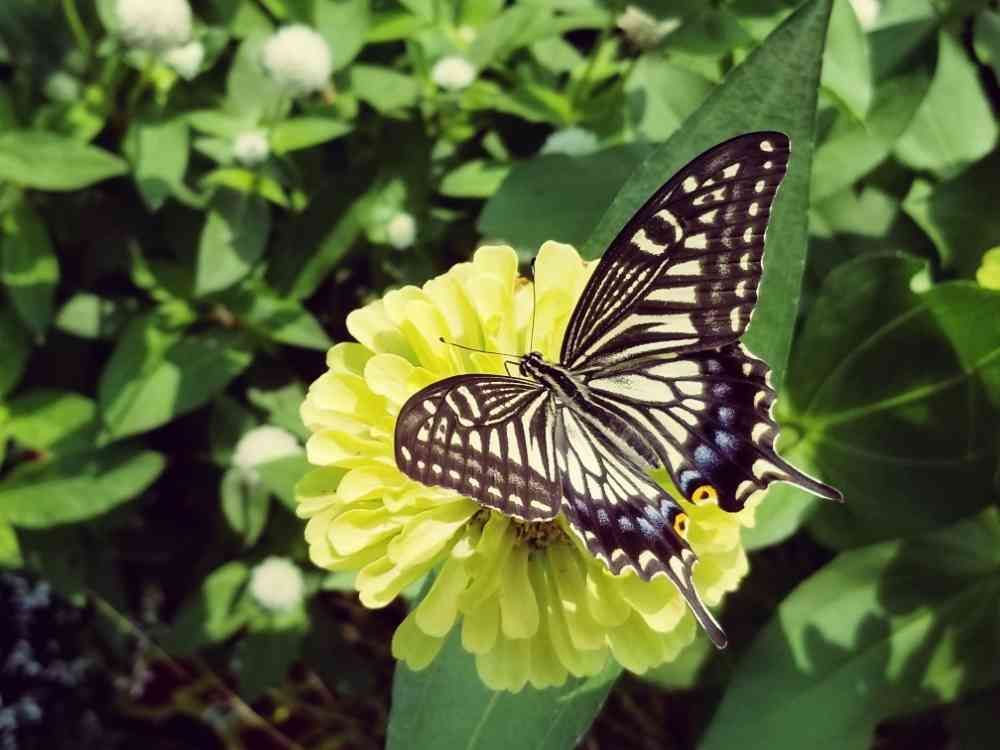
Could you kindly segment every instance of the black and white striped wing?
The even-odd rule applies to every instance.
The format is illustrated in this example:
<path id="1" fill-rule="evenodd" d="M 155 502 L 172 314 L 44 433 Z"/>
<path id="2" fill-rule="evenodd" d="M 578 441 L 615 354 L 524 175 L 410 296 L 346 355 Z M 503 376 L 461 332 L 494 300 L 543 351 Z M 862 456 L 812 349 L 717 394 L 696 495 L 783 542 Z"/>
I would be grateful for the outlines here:
<path id="1" fill-rule="evenodd" d="M 437 382 L 414 394 L 403 406 L 397 418 L 394 441 L 396 464 L 403 473 L 421 483 L 454 489 L 486 506 L 518 519 L 531 521 L 550 520 L 557 515 L 560 495 L 554 453 L 554 409 L 549 392 L 537 383 L 510 377 L 487 375 L 460 375 Z"/>
<path id="2" fill-rule="evenodd" d="M 758 132 L 739 136 L 698 156 L 659 189 L 622 230 L 604 254 L 570 320 L 562 346 L 561 363 L 574 370 L 619 363 L 631 359 L 669 352 L 680 353 L 720 347 L 739 339 L 745 331 L 757 299 L 757 289 L 761 277 L 766 228 L 775 196 L 788 167 L 789 139 L 779 132 Z"/>
<path id="3" fill-rule="evenodd" d="M 680 492 L 693 502 L 717 501 L 724 510 L 737 511 L 774 481 L 789 481 L 818 496 L 838 500 L 843 498 L 837 490 L 802 473 L 778 455 L 774 446 L 779 430 L 771 411 L 776 395 L 770 384 L 769 367 L 739 344 L 730 344 L 718 350 L 695 352 L 679 357 L 646 358 L 635 364 L 588 374 L 587 385 L 596 408 L 612 413 L 618 421 L 629 424 L 654 451 L 671 474 Z"/>
<path id="4" fill-rule="evenodd" d="M 630 568 L 645 581 L 662 574 L 669 578 L 685 598 L 697 620 L 718 647 L 725 647 L 726 638 L 721 628 L 701 600 L 692 580 L 692 570 L 697 558 L 684 539 L 688 520 L 678 504 L 639 466 L 626 459 L 619 449 L 615 431 L 607 427 L 599 410 L 583 413 L 559 406 L 556 433 L 556 453 L 562 488 L 562 508 L 571 528 L 591 553 L 616 575 Z"/>

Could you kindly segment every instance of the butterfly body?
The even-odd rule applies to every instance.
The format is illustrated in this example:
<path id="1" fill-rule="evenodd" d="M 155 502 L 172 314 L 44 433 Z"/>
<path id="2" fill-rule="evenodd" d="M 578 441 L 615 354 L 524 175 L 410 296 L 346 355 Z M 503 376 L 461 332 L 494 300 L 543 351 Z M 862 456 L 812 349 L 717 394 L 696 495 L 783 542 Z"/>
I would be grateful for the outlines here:
<path id="1" fill-rule="evenodd" d="M 630 570 L 645 580 L 665 574 L 685 597 L 696 619 L 720 648 L 726 636 L 699 598 L 691 577 L 696 557 L 685 539 L 689 519 L 679 503 L 649 476 L 652 469 L 666 468 L 684 499 L 693 503 L 716 502 L 726 511 L 738 511 L 775 481 L 788 481 L 825 498 L 840 499 L 839 493 L 787 464 L 773 447 L 779 429 L 771 411 L 775 398 L 767 365 L 739 344 L 753 311 L 762 270 L 765 231 L 773 200 L 788 163 L 788 138 L 781 133 L 767 132 L 742 135 L 697 157 L 655 193 L 624 228 L 601 259 L 569 321 L 558 363 L 548 362 L 536 351 L 522 356 L 518 365 L 521 376 L 460 375 L 437 382 L 413 395 L 401 409 L 395 432 L 396 463 L 405 474 L 420 482 L 455 489 L 488 507 L 524 521 L 551 521 L 561 512 L 583 545 L 615 575 Z"/>

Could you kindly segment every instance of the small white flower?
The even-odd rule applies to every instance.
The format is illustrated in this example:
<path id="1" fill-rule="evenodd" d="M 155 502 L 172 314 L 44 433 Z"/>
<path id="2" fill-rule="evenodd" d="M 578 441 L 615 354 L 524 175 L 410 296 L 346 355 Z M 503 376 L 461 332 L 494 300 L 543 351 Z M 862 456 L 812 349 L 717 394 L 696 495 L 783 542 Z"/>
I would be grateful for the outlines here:
<path id="1" fill-rule="evenodd" d="M 163 61 L 185 79 L 190 80 L 197 76 L 204 58 L 205 52 L 203 44 L 199 41 L 194 40 L 183 45 L 169 49 L 163 54 Z"/>
<path id="2" fill-rule="evenodd" d="M 255 166 L 266 160 L 270 152 L 268 137 L 264 131 L 254 130 L 241 133 L 233 140 L 233 153 L 236 160 L 246 166 Z"/>
<path id="3" fill-rule="evenodd" d="M 235 447 L 232 458 L 232 463 L 248 481 L 256 481 L 259 477 L 254 467 L 273 460 L 298 453 L 302 450 L 296 437 L 286 430 L 276 426 L 266 425 L 252 429 L 242 436 Z"/>
<path id="4" fill-rule="evenodd" d="M 254 567 L 251 573 L 249 588 L 252 596 L 262 607 L 274 611 L 284 611 L 292 608 L 301 603 L 304 593 L 304 580 L 301 570 L 289 559 L 278 557 L 269 557 Z"/>
<path id="5" fill-rule="evenodd" d="M 53 73 L 44 81 L 44 92 L 51 100 L 61 102 L 71 102 L 79 99 L 81 92 L 81 86 L 79 80 L 69 73 L 61 70 Z"/>
<path id="6" fill-rule="evenodd" d="M 630 4 L 616 20 L 617 27 L 623 31 L 628 39 L 639 49 L 649 49 L 655 47 L 668 34 L 676 29 L 681 23 L 680 19 L 672 18 L 659 21 L 653 16 L 636 6 Z"/>
<path id="7" fill-rule="evenodd" d="M 184 44 L 190 39 L 192 28 L 192 12 L 187 0 L 117 0 L 116 13 L 122 37 L 128 45 L 158 53 Z"/>
<path id="8" fill-rule="evenodd" d="M 881 9 L 881 4 L 880 0 L 850 0 L 852 6 L 860 24 L 863 30 L 867 31 L 873 28 L 877 22 Z"/>
<path id="9" fill-rule="evenodd" d="M 278 85 L 295 95 L 305 94 L 322 89 L 327 85 L 332 72 L 332 60 L 330 48 L 325 40 L 318 32 L 306 25 L 298 24 L 284 27 L 275 32 L 264 44 L 262 58 L 264 68 Z"/>
<path id="10" fill-rule="evenodd" d="M 459 41 L 467 45 L 471 44 L 478 36 L 476 29 L 469 25 L 463 25 L 454 30 Z"/>
<path id="11" fill-rule="evenodd" d="M 388 243 L 395 248 L 401 250 L 410 247 L 413 243 L 416 236 L 416 222 L 413 216 L 405 212 L 399 212 L 394 215 L 386 225 L 385 230 Z"/>
<path id="12" fill-rule="evenodd" d="M 463 89 L 470 85 L 476 78 L 476 71 L 472 64 L 460 56 L 452 55 L 440 59 L 432 68 L 431 75 L 433 82 L 442 88 L 454 91 Z"/>
<path id="13" fill-rule="evenodd" d="M 597 136 L 588 130 L 577 127 L 569 127 L 550 134 L 541 149 L 541 154 L 563 154 L 573 156 L 581 156 L 593 153 L 598 150 L 599 146 Z"/>

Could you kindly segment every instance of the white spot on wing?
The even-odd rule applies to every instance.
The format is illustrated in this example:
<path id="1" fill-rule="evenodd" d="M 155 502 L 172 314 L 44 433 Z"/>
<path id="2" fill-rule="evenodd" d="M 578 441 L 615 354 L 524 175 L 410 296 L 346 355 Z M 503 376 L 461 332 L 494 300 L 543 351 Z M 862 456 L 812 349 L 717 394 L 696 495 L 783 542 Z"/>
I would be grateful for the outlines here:
<path id="1" fill-rule="evenodd" d="M 658 288 L 649 294 L 648 299 L 652 301 L 659 302 L 679 304 L 692 304 L 696 302 L 695 288 L 691 286 Z"/>
<path id="2" fill-rule="evenodd" d="M 773 144 L 769 140 L 765 140 L 760 143 L 760 149 L 765 152 L 773 152 L 774 148 Z"/>
<path id="3" fill-rule="evenodd" d="M 728 179 L 736 176 L 739 172 L 741 167 L 741 163 L 735 163 L 724 169 L 722 173 L 723 177 Z"/>
<path id="4" fill-rule="evenodd" d="M 682 186 L 683 190 L 687 193 L 691 193 L 699 187 L 698 181 L 693 177 L 689 176 L 683 181 Z"/>
<path id="5" fill-rule="evenodd" d="M 702 214 L 698 218 L 701 223 L 710 225 L 715 223 L 717 214 L 718 214 L 718 209 L 713 209 Z"/>
<path id="6" fill-rule="evenodd" d="M 707 235 L 704 233 L 699 233 L 685 238 L 684 243 L 684 247 L 691 249 L 706 249 L 708 245 Z"/>
<path id="7" fill-rule="evenodd" d="M 659 256 L 665 251 L 666 246 L 655 242 L 648 237 L 644 229 L 640 229 L 631 239 L 631 243 L 637 247 L 641 251 L 650 255 Z"/>

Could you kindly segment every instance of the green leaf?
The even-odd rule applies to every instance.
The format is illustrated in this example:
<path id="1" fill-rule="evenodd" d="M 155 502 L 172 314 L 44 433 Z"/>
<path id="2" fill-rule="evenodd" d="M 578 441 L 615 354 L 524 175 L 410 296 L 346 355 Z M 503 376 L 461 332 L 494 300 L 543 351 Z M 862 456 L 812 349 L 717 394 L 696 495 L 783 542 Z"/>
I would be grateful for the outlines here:
<path id="1" fill-rule="evenodd" d="M 816 202 L 842 191 L 875 168 L 887 158 L 897 140 L 910 124 L 930 84 L 930 74 L 922 67 L 918 67 L 881 82 L 877 86 L 867 119 L 862 123 L 842 113 L 838 113 L 828 133 L 816 148 L 810 191 L 811 199 Z"/>
<path id="2" fill-rule="evenodd" d="M 321 326 L 308 310 L 295 300 L 281 297 L 261 283 L 246 285 L 223 296 L 222 301 L 241 322 L 260 336 L 285 344 L 324 351 L 332 346 L 332 342 Z"/>
<path id="3" fill-rule="evenodd" d="M 420 92 L 420 87 L 417 81 L 412 77 L 384 67 L 360 64 L 356 64 L 350 68 L 349 78 L 351 91 L 360 99 L 366 102 L 381 113 L 390 113 L 416 105 Z"/>
<path id="4" fill-rule="evenodd" d="M 261 257 L 265 249 L 270 228 L 270 214 L 268 205 L 262 197 L 223 189 L 213 198 L 199 242 L 195 281 L 195 293 L 201 295 L 221 290 L 235 283 L 245 276 Z"/>
<path id="5" fill-rule="evenodd" d="M 29 335 L 14 313 L 6 303 L 0 303 L 0 396 L 6 395 L 20 380 L 31 352 L 31 347 Z"/>
<path id="6" fill-rule="evenodd" d="M 484 687 L 476 670 L 474 657 L 463 650 L 458 632 L 454 630 L 431 665 L 421 672 L 413 672 L 403 664 L 397 665 L 393 686 L 392 705 L 387 735 L 387 749 L 473 748 L 477 750 L 500 749 L 523 744 L 525 738 L 531 738 L 531 747 L 561 749 L 573 746 L 599 710 L 621 669 L 612 662 L 600 673 L 588 679 L 572 678 L 562 687 L 543 690 L 527 687 L 519 693 L 495 692 Z"/>
<path id="7" fill-rule="evenodd" d="M 1000 678 L 1000 649 L 995 635 L 1000 624 L 996 602 L 1000 592 L 1000 521 L 995 510 L 911 542 L 890 542 L 843 553 L 797 588 L 783 603 L 740 662 L 699 750 L 721 750 L 746 745 L 747 726 L 773 750 L 802 748 L 804 727 L 808 727 L 809 748 L 845 750 L 871 748 L 876 724 L 884 718 L 919 711 L 994 683 Z"/>
<path id="8" fill-rule="evenodd" d="M 49 460 L 20 465 L 0 483 L 0 513 L 18 527 L 39 528 L 91 519 L 137 496 L 157 478 L 166 464 L 162 454 L 119 445 L 112 446 L 91 454 L 72 454 Z"/>
<path id="9" fill-rule="evenodd" d="M 252 608 L 243 604 L 241 595 L 246 587 L 250 572 L 244 562 L 232 561 L 216 569 L 204 579 L 200 588 L 182 607 L 164 639 L 164 646 L 172 653 L 178 655 L 191 654 L 203 645 L 220 641 L 228 637 L 248 621 L 253 612 Z"/>
<path id="10" fill-rule="evenodd" d="M 334 72 L 349 64 L 357 55 L 363 47 L 370 20 L 369 0 L 328 0 L 315 5 L 315 26 L 329 43 Z"/>
<path id="11" fill-rule="evenodd" d="M 57 453 L 68 453 L 91 449 L 97 436 L 100 425 L 95 404 L 91 399 L 73 392 L 42 389 L 36 389 L 19 396 L 10 402 L 8 420 L 5 426 L 6 434 L 26 446 L 38 451 L 49 451 Z"/>
<path id="12" fill-rule="evenodd" d="M 995 191 L 1000 179 L 1000 155 L 994 154 L 952 180 L 934 185 L 922 179 L 915 180 L 903 204 L 904 210 L 929 236 L 940 253 L 943 265 L 966 278 L 973 278 L 983 252 L 997 244 L 1000 237 L 1000 212 L 996 211 Z"/>
<path id="13" fill-rule="evenodd" d="M 227 167 L 214 170 L 205 175 L 201 181 L 202 186 L 209 187 L 221 187 L 228 188 L 236 193 L 246 196 L 251 200 L 257 197 L 263 198 L 282 207 L 288 207 L 289 201 L 284 189 L 276 180 L 260 172 L 240 167 Z"/>
<path id="14" fill-rule="evenodd" d="M 308 623 L 302 611 L 297 610 L 298 622 L 292 622 L 288 614 L 283 614 L 280 623 L 265 625 L 253 623 L 249 633 L 241 638 L 235 649 L 235 657 L 238 664 L 236 671 L 239 682 L 241 698 L 248 701 L 255 701 L 267 690 L 282 685 L 291 666 L 300 657 Z"/>
<path id="15" fill-rule="evenodd" d="M 287 111 L 288 100 L 277 84 L 267 74 L 261 64 L 262 48 L 270 34 L 262 31 L 247 36 L 239 47 L 228 73 L 226 89 L 225 113 L 223 117 L 208 118 L 212 125 L 222 125 L 229 117 L 231 123 L 240 122 L 256 123 L 265 118 L 275 119 Z M 246 128 L 212 133 L 217 135 L 233 137 Z"/>
<path id="16" fill-rule="evenodd" d="M 729 73 L 724 82 L 664 145 L 652 154 L 622 188 L 583 248 L 584 257 L 596 257 L 606 248 L 631 216 L 666 179 L 699 153 L 728 138 L 748 131 L 773 129 L 787 133 L 791 140 L 793 157 L 782 189 L 777 197 L 768 232 L 768 252 L 758 305 L 744 343 L 771 365 L 775 383 L 780 387 L 790 345 L 790 332 L 796 313 L 807 240 L 807 214 L 810 170 L 820 66 L 831 2 L 822 0 L 805 3 L 787 19 L 738 67 Z"/>
<path id="17" fill-rule="evenodd" d="M 823 60 L 822 81 L 824 87 L 846 106 L 852 117 L 860 121 L 865 119 L 873 95 L 872 74 L 867 40 L 849 0 L 834 0 L 827 42 Z"/>
<path id="18" fill-rule="evenodd" d="M 40 131 L 15 130 L 0 133 L 0 179 L 23 187 L 54 191 L 77 190 L 101 181 L 128 172 L 127 164 L 119 158 L 103 150 L 57 134 Z"/>
<path id="19" fill-rule="evenodd" d="M 662 58 L 651 56 L 641 56 L 625 82 L 625 92 L 628 102 L 627 115 L 630 125 L 641 136 L 651 142 L 664 141 L 674 133 L 685 119 L 695 111 L 713 89 L 712 81 Z"/>
<path id="20" fill-rule="evenodd" d="M 894 152 L 901 161 L 913 169 L 930 171 L 942 178 L 954 177 L 970 164 L 990 153 L 996 145 L 998 130 L 990 103 L 980 83 L 976 66 L 969 60 L 963 47 L 947 31 L 941 31 L 937 69 L 927 94 L 909 126 L 895 146 Z"/>
<path id="21" fill-rule="evenodd" d="M 469 198 L 488 198 L 496 193 L 511 170 L 511 165 L 493 162 L 480 159 L 466 161 L 443 177 L 439 190 L 441 194 L 452 197 Z"/>
<path id="22" fill-rule="evenodd" d="M 924 265 L 911 257 L 891 255 L 859 258 L 831 272 L 798 339 L 785 393 L 779 402 L 799 462 L 840 489 L 848 501 L 843 505 L 822 504 L 810 521 L 810 530 L 828 545 L 844 546 L 924 532 L 980 510 L 990 499 L 992 470 L 996 461 L 996 434 L 990 425 L 1000 398 L 1000 296 L 966 283 L 942 284 L 920 295 L 912 291 L 912 280 Z M 941 488 L 948 488 L 947 501 L 942 501 Z"/>
<path id="23" fill-rule="evenodd" d="M 188 123 L 181 117 L 161 120 L 135 120 L 130 126 L 123 145 L 124 151 L 132 166 L 135 180 L 144 201 L 151 211 L 157 211 L 180 184 L 183 188 L 183 178 L 187 168 L 189 149 Z"/>
<path id="24" fill-rule="evenodd" d="M 252 355 L 239 335 L 228 331 L 210 331 L 193 335 L 164 330 L 152 315 L 136 319 L 127 327 L 101 376 L 98 388 L 98 400 L 104 422 L 111 437 L 118 438 L 152 429 L 196 408 L 212 398 L 249 365 Z"/>
<path id="25" fill-rule="evenodd" d="M 22 568 L 24 564 L 16 531 L 13 525 L 4 517 L 0 515 L 0 568 Z"/>
<path id="26" fill-rule="evenodd" d="M 478 227 L 482 234 L 509 242 L 528 257 L 532 257 L 544 241 L 554 240 L 580 246 L 593 231 L 597 218 L 606 206 L 609 192 L 624 184 L 649 151 L 646 145 L 632 144 L 612 148 L 587 156 L 546 155 L 515 165 L 499 189 L 486 204 L 479 218 Z"/>
<path id="27" fill-rule="evenodd" d="M 292 455 L 279 458 L 260 464 L 254 467 L 264 485 L 271 492 L 290 510 L 294 512 L 297 506 L 295 491 L 295 485 L 305 474 L 309 470 L 310 465 L 304 454 L 298 455 Z"/>
<path id="28" fill-rule="evenodd" d="M 770 358 L 780 381 L 795 313 L 806 242 L 806 216 L 809 162 L 820 64 L 831 2 L 807 2 L 738 67 L 660 151 L 655 152 L 626 184 L 586 244 L 585 256 L 596 257 L 649 195 L 690 158 L 730 136 L 753 129 L 776 128 L 789 132 L 799 156 L 793 164 L 775 219 L 771 251 L 777 253 L 768 268 L 779 268 L 766 279 L 762 309 L 763 324 L 755 320 L 753 347 Z M 590 680 L 574 680 L 557 689 L 542 691 L 527 689 L 518 694 L 494 693 L 485 688 L 476 671 L 473 657 L 462 650 L 455 630 L 429 668 L 416 674 L 401 664 L 397 667 L 388 734 L 389 749 L 447 747 L 506 748 L 530 738 L 533 748 L 565 748 L 573 745 L 591 721 L 621 668 L 614 666 Z M 550 192 L 564 203 L 573 203 L 576 196 L 566 189 L 574 184 L 572 178 L 529 197 L 520 206 L 525 211 Z M 508 206 L 500 215 L 504 218 L 502 236 L 518 229 Z M 496 234 L 489 226 L 489 205 L 480 220 L 483 233 Z M 504 193 L 515 178 L 515 170 L 493 202 Z M 553 163 L 568 169 L 575 160 L 563 159 Z M 599 210 L 600 202 L 593 198 L 592 210 Z M 610 161 L 605 171 L 615 169 Z"/>
<path id="29" fill-rule="evenodd" d="M 240 438 L 258 425 L 258 416 L 231 397 L 224 394 L 215 399 L 213 404 L 209 429 L 209 436 L 211 447 L 212 460 L 220 466 L 227 467 L 231 464 L 233 451 Z"/>
<path id="30" fill-rule="evenodd" d="M 40 337 L 45 333 L 52 316 L 54 292 L 59 280 L 59 263 L 42 220 L 26 200 L 22 198 L 0 222 L 0 251 L 2 258 L 0 277 L 14 307 L 20 317 L 36 336 Z"/>
<path id="31" fill-rule="evenodd" d="M 312 147 L 340 137 L 350 132 L 352 128 L 350 124 L 330 118 L 310 116 L 286 119 L 275 125 L 270 134 L 270 144 L 275 153 L 279 155 L 293 151 Z"/>
<path id="32" fill-rule="evenodd" d="M 250 388 L 247 392 L 247 398 L 255 406 L 265 411 L 268 415 L 268 421 L 287 430 L 305 440 L 312 434 L 305 428 L 300 415 L 300 408 L 305 396 L 305 390 L 301 384 L 293 381 L 283 386 L 272 389 L 264 389 Z"/>
<path id="33" fill-rule="evenodd" d="M 742 529 L 743 546 L 749 551 L 759 549 L 777 544 L 791 537 L 806 521 L 814 510 L 822 501 L 786 483 L 778 483 L 770 486 L 764 501 L 757 509 L 754 515 L 754 526 Z M 796 466 L 804 466 L 809 459 L 794 450 L 781 450 L 781 456 Z"/>
<path id="34" fill-rule="evenodd" d="M 1000 66 L 1000 12 L 984 9 L 976 16 L 974 34 L 974 49 L 981 62 L 993 67 L 995 72 Z"/>
<path id="35" fill-rule="evenodd" d="M 55 317 L 55 326 L 62 331 L 85 339 L 110 339 L 121 327 L 126 312 L 112 300 L 92 293 L 84 292 L 77 292 L 64 303 Z"/>

